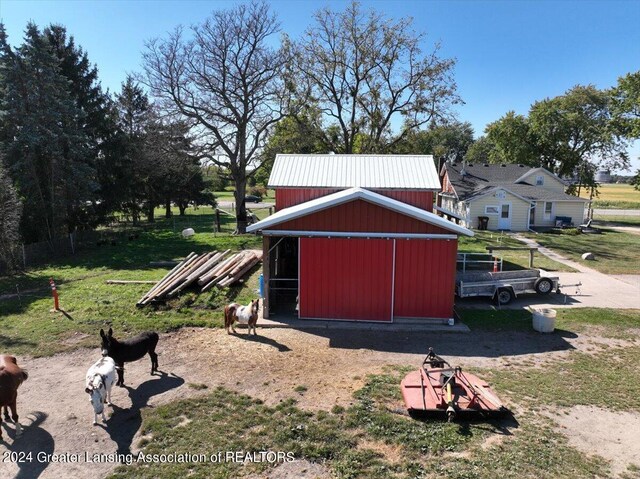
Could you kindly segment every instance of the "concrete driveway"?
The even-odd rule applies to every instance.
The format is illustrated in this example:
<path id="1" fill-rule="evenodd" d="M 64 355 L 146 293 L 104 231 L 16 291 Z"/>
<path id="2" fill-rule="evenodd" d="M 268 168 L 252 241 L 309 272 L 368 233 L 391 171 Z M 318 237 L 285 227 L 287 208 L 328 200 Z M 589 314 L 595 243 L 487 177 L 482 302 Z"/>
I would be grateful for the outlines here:
<path id="1" fill-rule="evenodd" d="M 559 277 L 561 288 L 561 294 L 551 293 L 546 296 L 534 295 L 527 295 L 517 299 L 507 306 L 501 307 L 511 309 L 521 309 L 528 306 L 536 308 L 553 307 L 588 307 L 626 309 L 640 309 L 640 275 L 607 275 L 566 258 L 553 251 L 541 246 L 534 240 L 515 234 L 515 238 L 529 246 L 536 247 L 540 253 L 554 260 L 567 265 L 578 271 L 573 273 L 563 272 L 554 273 Z M 460 307 L 486 307 L 490 302 L 486 300 L 466 299 L 457 301 L 456 305 Z"/>

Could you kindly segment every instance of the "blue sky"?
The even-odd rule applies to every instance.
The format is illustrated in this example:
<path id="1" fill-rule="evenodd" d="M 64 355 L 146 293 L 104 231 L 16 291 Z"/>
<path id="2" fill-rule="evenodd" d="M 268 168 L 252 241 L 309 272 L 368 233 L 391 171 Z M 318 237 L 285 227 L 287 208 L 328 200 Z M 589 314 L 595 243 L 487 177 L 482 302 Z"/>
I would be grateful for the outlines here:
<path id="1" fill-rule="evenodd" d="M 441 55 L 458 59 L 455 74 L 460 94 L 466 104 L 458 109 L 459 119 L 471 122 L 478 137 L 486 124 L 497 119 L 510 109 L 525 115 L 533 101 L 560 95 L 576 84 L 593 84 L 599 88 L 614 86 L 619 76 L 640 69 L 640 0 L 585 1 L 521 0 L 502 1 L 364 0 L 363 5 L 372 7 L 394 17 L 413 16 L 416 30 L 427 32 L 427 43 L 441 42 Z M 179 24 L 187 26 L 202 21 L 213 10 L 230 6 L 233 1 L 32 1 L 0 0 L 0 17 L 5 24 L 12 44 L 20 43 L 26 24 L 30 19 L 41 27 L 51 23 L 63 24 L 99 68 L 102 85 L 113 91 L 118 89 L 127 72 L 138 71 L 145 40 L 163 36 Z M 311 22 L 311 14 L 320 6 L 327 5 L 340 10 L 347 4 L 343 1 L 271 0 L 271 5 L 281 21 L 282 29 L 295 39 Z M 640 146 L 638 141 L 631 150 L 634 170 L 640 167 Z"/>

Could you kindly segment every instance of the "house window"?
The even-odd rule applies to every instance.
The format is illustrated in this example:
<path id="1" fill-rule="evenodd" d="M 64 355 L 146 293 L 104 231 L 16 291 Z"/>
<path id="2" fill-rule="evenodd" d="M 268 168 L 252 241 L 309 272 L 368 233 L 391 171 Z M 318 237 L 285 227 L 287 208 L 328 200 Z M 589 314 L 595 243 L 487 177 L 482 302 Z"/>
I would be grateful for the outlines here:
<path id="1" fill-rule="evenodd" d="M 544 216 L 545 220 L 550 220 L 553 212 L 553 202 L 545 202 Z"/>
<path id="2" fill-rule="evenodd" d="M 537 186 L 541 186 L 544 185 L 544 177 L 543 175 L 540 175 L 536 176 L 536 184 Z"/>
<path id="3" fill-rule="evenodd" d="M 498 215 L 499 213 L 499 208 L 496 204 L 495 206 L 491 205 L 487 205 L 486 207 L 485 205 L 485 214 L 488 215 Z"/>

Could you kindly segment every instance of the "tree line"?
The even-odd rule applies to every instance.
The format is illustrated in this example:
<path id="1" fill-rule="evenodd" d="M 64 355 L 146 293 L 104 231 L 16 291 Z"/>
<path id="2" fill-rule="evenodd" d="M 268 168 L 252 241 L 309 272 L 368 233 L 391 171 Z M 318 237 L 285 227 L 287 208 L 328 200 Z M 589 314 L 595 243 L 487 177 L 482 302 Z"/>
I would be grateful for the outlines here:
<path id="1" fill-rule="evenodd" d="M 0 183 L 2 187 L 0 198 L 0 256 L 6 260 L 12 245 L 19 239 L 25 242 L 48 241 L 79 229 L 90 229 L 106 222 L 116 213 L 128 215 L 136 222 L 143 216 L 153 222 L 155 206 L 177 204 L 182 212 L 190 202 L 204 203 L 213 201 L 201 169 L 190 125 L 182 119 L 164 115 L 132 77 L 128 77 L 119 91 L 112 95 L 101 88 L 96 67 L 90 63 L 87 54 L 60 25 L 52 25 L 42 30 L 30 22 L 26 29 L 23 43 L 15 48 L 10 47 L 4 26 L 0 24 Z"/>
<path id="2" fill-rule="evenodd" d="M 546 167 L 555 173 L 579 178 L 580 185 L 593 186 L 595 167 L 627 167 L 626 147 L 638 134 L 638 73 L 626 75 L 615 88 L 600 91 L 591 86 L 577 86 L 559 97 L 535 102 L 527 116 L 510 112 L 487 127 L 485 135 L 476 140 L 470 124 L 456 119 L 452 108 L 461 103 L 453 73 L 456 60 L 442 57 L 439 44 L 428 45 L 423 32 L 415 32 L 409 18 L 394 19 L 354 2 L 339 12 L 325 7 L 316 12 L 304 33 L 294 40 L 284 32 L 267 2 L 254 1 L 215 11 L 210 17 L 189 28 L 178 27 L 165 37 L 149 40 L 143 49 L 141 72 L 124 80 L 120 91 L 113 95 L 101 89 L 96 68 L 62 25 L 40 29 L 28 24 L 23 44 L 14 49 L 9 46 L 4 27 L 0 27 L 0 184 L 4 185 L 0 203 L 1 227 L 0 248 L 14 240 L 16 230 L 5 226 L 18 223 L 23 241 L 43 240 L 74 229 L 95 227 L 116 211 L 153 220 L 154 207 L 211 202 L 204 164 L 234 182 L 237 232 L 244 233 L 248 219 L 244 200 L 247 184 L 265 183 L 276 153 L 394 153 L 433 154 L 439 161 L 514 162 Z"/>

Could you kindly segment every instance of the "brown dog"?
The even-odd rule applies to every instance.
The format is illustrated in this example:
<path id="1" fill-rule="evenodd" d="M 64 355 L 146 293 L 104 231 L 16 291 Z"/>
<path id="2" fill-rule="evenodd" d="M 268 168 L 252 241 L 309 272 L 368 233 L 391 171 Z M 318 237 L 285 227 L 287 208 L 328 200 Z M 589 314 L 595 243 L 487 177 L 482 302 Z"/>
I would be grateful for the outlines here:
<path id="1" fill-rule="evenodd" d="M 259 304 L 259 299 L 250 301 L 252 302 L 246 306 L 241 305 L 236 303 L 232 303 L 226 306 L 224 311 L 225 319 L 225 329 L 229 335 L 229 327 L 236 333 L 234 324 L 237 320 L 241 324 L 248 324 L 248 334 L 250 334 L 253 327 L 254 335 L 257 335 L 256 326 L 258 318 Z"/>

